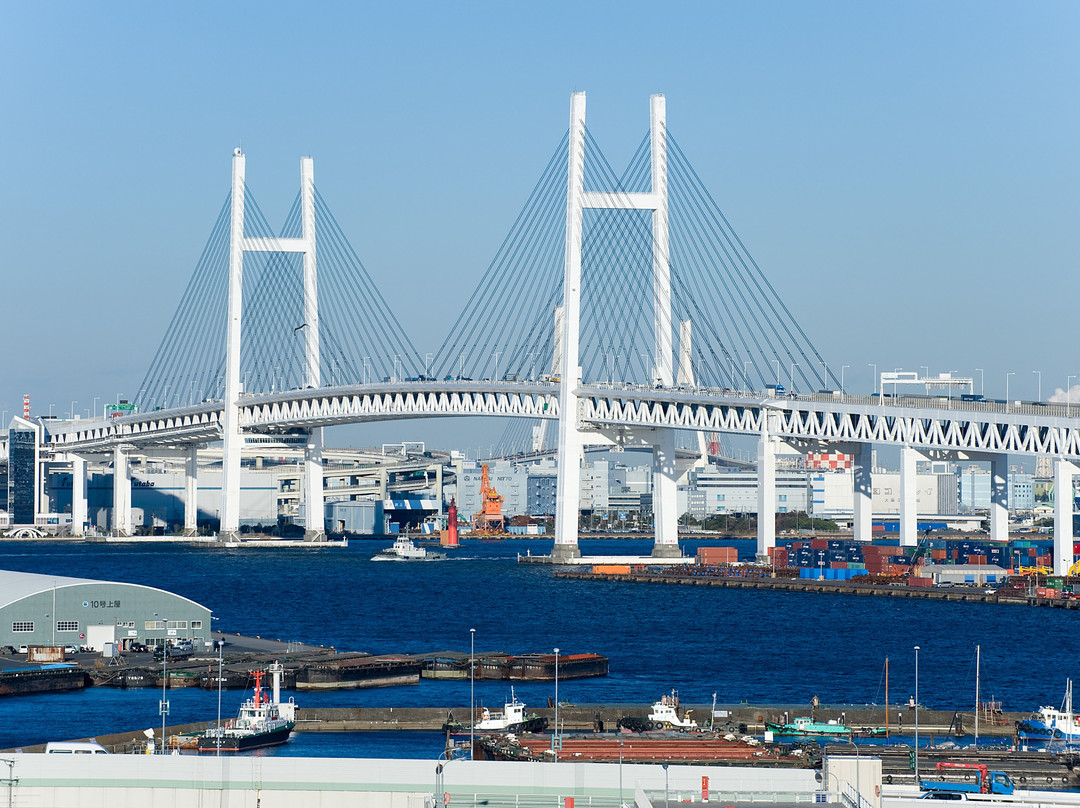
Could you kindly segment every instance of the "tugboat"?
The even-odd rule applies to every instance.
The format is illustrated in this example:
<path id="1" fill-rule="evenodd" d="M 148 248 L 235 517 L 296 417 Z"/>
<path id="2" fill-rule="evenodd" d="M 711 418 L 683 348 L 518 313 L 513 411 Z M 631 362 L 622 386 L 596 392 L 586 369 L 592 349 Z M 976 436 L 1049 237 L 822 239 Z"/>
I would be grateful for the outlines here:
<path id="1" fill-rule="evenodd" d="M 261 685 L 264 671 L 254 671 L 255 683 L 253 697 L 242 704 L 237 718 L 226 722 L 225 726 L 208 729 L 197 738 L 196 747 L 199 753 L 214 752 L 237 752 L 283 744 L 288 740 L 295 723 L 295 702 L 291 699 L 283 704 L 280 700 L 280 687 L 283 668 L 280 663 L 275 662 L 270 669 L 273 677 L 272 698 L 266 695 Z"/>
<path id="2" fill-rule="evenodd" d="M 547 726 L 547 719 L 536 714 L 526 715 L 525 704 L 517 700 L 512 687 L 510 702 L 504 704 L 503 712 L 492 712 L 486 708 L 482 710 L 481 719 L 473 728 L 473 732 L 488 733 L 532 733 L 543 732 Z M 450 721 L 444 726 L 445 730 L 457 733 L 467 732 L 469 728 L 459 723 Z"/>
<path id="3" fill-rule="evenodd" d="M 1045 705 L 1030 717 L 1016 723 L 1017 735 L 1021 740 L 1060 742 L 1070 745 L 1080 744 L 1080 715 L 1073 712 L 1072 693 L 1072 679 L 1067 679 L 1065 697 L 1059 710 Z"/>
<path id="4" fill-rule="evenodd" d="M 645 720 L 629 716 L 625 716 L 619 719 L 618 724 L 619 728 L 632 732 L 643 732 L 655 730 L 675 730 L 691 732 L 696 732 L 700 731 L 698 723 L 690 717 L 691 710 L 686 710 L 681 719 L 679 715 L 679 698 L 676 690 L 672 690 L 670 695 L 662 695 L 660 699 L 652 705 L 651 711 Z"/>
<path id="5" fill-rule="evenodd" d="M 445 553 L 431 551 L 424 547 L 417 547 L 406 534 L 398 536 L 392 546 L 381 550 L 372 556 L 371 561 L 430 561 L 445 560 L 447 557 Z"/>

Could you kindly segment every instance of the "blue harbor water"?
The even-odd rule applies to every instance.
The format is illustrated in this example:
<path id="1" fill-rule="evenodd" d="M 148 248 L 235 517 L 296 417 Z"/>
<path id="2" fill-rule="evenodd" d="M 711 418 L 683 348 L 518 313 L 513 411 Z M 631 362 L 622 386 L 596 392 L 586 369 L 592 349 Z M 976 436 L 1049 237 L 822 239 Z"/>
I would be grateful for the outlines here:
<path id="1" fill-rule="evenodd" d="M 551 567 L 516 564 L 517 553 L 547 554 L 552 542 L 523 539 L 469 543 L 442 563 L 402 564 L 372 563 L 369 555 L 388 541 L 355 541 L 347 548 L 219 550 L 170 545 L 115 545 L 72 543 L 0 543 L 0 568 L 152 585 L 188 597 L 212 609 L 217 630 L 368 652 L 468 651 L 471 627 L 476 629 L 476 651 L 600 653 L 610 657 L 610 674 L 603 678 L 560 682 L 559 701 L 579 703 L 648 703 L 675 687 L 685 703 L 737 704 L 807 706 L 815 694 L 825 704 L 883 704 L 885 697 L 884 662 L 890 658 L 890 701 L 905 702 L 914 691 L 914 645 L 919 645 L 919 700 L 930 708 L 972 710 L 975 698 L 975 645 L 982 645 L 981 696 L 1000 700 L 1005 710 L 1025 711 L 1060 702 L 1066 678 L 1077 675 L 1076 615 L 1071 611 L 987 604 L 555 579 Z M 98 687 L 83 692 L 0 698 L 0 748 L 159 726 L 158 691 Z M 410 733 L 303 733 L 273 754 L 436 757 L 444 744 L 440 732 Z M 301 706 L 468 706 L 469 681 L 423 680 L 415 686 L 295 694 Z M 170 691 L 170 725 L 214 719 L 218 694 L 190 688 Z M 584 554 L 649 554 L 652 540 L 582 540 Z M 516 694 L 530 706 L 543 706 L 554 695 L 552 683 L 516 683 Z M 477 681 L 476 702 L 499 707 L 509 695 L 506 682 Z M 232 716 L 245 694 L 226 690 L 222 715 Z M 739 542 L 741 556 L 752 555 L 753 542 Z"/>

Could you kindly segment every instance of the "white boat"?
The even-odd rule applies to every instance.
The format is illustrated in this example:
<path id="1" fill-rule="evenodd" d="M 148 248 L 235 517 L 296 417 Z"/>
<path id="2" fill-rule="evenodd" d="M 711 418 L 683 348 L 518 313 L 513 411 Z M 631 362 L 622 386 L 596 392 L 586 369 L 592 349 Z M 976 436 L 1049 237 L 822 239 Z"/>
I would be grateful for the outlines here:
<path id="1" fill-rule="evenodd" d="M 687 710 L 681 719 L 678 714 L 679 702 L 677 691 L 672 690 L 671 694 L 662 696 L 660 700 L 653 704 L 648 720 L 657 729 L 671 729 L 694 730 L 699 728 L 696 721 L 690 718 L 691 711 Z"/>
<path id="2" fill-rule="evenodd" d="M 227 722 L 225 726 L 206 730 L 197 739 L 196 748 L 199 753 L 222 752 L 237 752 L 286 743 L 295 724 L 295 702 L 291 699 L 287 702 L 280 702 L 280 691 L 283 668 L 280 663 L 275 662 L 270 668 L 273 678 L 272 697 L 266 696 L 261 685 L 263 671 L 252 672 L 256 680 L 253 697 L 242 704 L 237 718 Z"/>
<path id="3" fill-rule="evenodd" d="M 399 535 L 392 546 L 381 550 L 372 556 L 372 561 L 428 561 L 443 560 L 447 557 L 445 553 L 430 551 L 426 548 L 416 546 L 407 535 Z"/>
<path id="4" fill-rule="evenodd" d="M 1074 713 L 1072 695 L 1072 679 L 1067 679 L 1065 695 L 1060 710 L 1049 706 L 1043 706 L 1031 717 L 1017 724 L 1018 736 L 1023 740 L 1060 741 L 1070 745 L 1080 742 L 1080 714 Z"/>
<path id="5" fill-rule="evenodd" d="M 545 730 L 547 723 L 547 719 L 537 715 L 527 716 L 525 710 L 526 705 L 517 700 L 512 687 L 511 692 L 511 701 L 504 704 L 503 712 L 492 712 L 486 708 L 482 709 L 481 720 L 474 726 L 474 731 L 481 732 L 539 732 Z"/>

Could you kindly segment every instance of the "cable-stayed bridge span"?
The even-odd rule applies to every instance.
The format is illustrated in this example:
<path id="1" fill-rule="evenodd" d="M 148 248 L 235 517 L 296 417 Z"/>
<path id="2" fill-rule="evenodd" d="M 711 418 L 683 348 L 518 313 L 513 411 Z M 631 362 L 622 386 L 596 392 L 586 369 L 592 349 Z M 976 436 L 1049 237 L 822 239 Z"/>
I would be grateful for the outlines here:
<path id="1" fill-rule="evenodd" d="M 323 538 L 322 430 L 341 424 L 444 416 L 499 416 L 553 424 L 560 456 L 554 558 L 576 557 L 581 451 L 591 443 L 652 447 L 657 557 L 677 555 L 675 436 L 714 432 L 755 437 L 758 443 L 759 553 L 775 543 L 775 456 L 788 448 L 800 451 L 841 449 L 854 455 L 855 536 L 871 538 L 870 447 L 896 445 L 901 453 L 901 538 L 905 545 L 916 543 L 915 464 L 920 457 L 989 461 L 991 470 L 991 536 L 1007 537 L 1007 461 L 1009 454 L 1052 457 L 1058 491 L 1069 491 L 1080 459 L 1080 419 L 1069 406 L 995 404 L 944 397 L 851 397 L 745 248 L 667 130 L 665 99 L 651 98 L 649 131 L 623 173 L 613 170 L 585 127 L 585 94 L 572 95 L 570 126 L 509 233 L 439 350 L 422 355 L 392 313 L 314 183 L 313 160 L 301 160 L 301 189 L 282 228 L 271 229 L 246 184 L 246 158 L 236 149 L 231 187 L 187 290 L 140 388 L 137 413 L 105 420 L 47 422 L 42 441 L 48 452 L 69 458 L 74 472 L 73 524 L 85 522 L 85 457 L 113 454 L 115 532 L 129 531 L 130 487 L 126 456 L 153 446 L 188 451 L 188 530 L 194 529 L 195 448 L 212 441 L 223 445 L 221 531 L 228 537 L 238 530 L 240 458 L 246 435 L 286 436 L 304 444 L 308 539 Z M 1055 571 L 1063 573 L 1072 563 L 1072 498 L 1058 497 L 1055 519 Z"/>

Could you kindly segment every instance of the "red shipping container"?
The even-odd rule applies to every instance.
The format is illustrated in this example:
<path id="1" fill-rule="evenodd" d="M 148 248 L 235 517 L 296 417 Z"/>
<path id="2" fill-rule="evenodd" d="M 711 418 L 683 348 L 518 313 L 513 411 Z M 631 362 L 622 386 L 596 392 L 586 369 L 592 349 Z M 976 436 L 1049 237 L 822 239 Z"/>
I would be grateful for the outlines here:
<path id="1" fill-rule="evenodd" d="M 772 554 L 772 562 L 775 567 L 786 568 L 789 566 L 789 554 L 786 548 L 779 547 L 781 548 L 773 548 L 776 550 Z"/>
<path id="2" fill-rule="evenodd" d="M 736 548 L 728 547 L 700 547 L 697 552 L 697 559 L 699 564 L 708 565 L 737 562 L 737 552 Z"/>
<path id="3" fill-rule="evenodd" d="M 907 585 L 915 587 L 928 587 L 932 586 L 932 579 L 928 577 L 920 577 L 912 576 L 907 579 Z"/>
<path id="4" fill-rule="evenodd" d="M 812 539 L 810 542 L 810 548 L 814 550 L 828 550 L 828 539 Z"/>
<path id="5" fill-rule="evenodd" d="M 987 560 L 987 556 L 979 554 L 969 554 L 967 557 L 967 563 L 977 565 L 985 565 Z"/>

